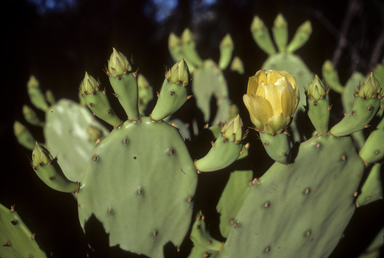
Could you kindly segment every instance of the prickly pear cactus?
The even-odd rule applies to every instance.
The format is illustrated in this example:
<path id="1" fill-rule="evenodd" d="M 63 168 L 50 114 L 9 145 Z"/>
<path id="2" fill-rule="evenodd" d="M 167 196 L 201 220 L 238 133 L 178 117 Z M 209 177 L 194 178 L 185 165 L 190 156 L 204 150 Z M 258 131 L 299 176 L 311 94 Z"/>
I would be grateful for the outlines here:
<path id="1" fill-rule="evenodd" d="M 241 74 L 244 72 L 243 64 L 237 56 L 232 59 L 232 54 L 234 46 L 231 36 L 228 34 L 222 39 L 220 46 L 220 58 L 217 65 L 212 59 L 202 60 L 195 49 L 196 44 L 192 32 L 186 28 L 179 39 L 174 33 L 170 34 L 168 44 L 171 56 L 176 61 L 184 58 L 193 72 L 192 89 L 193 95 L 196 99 L 197 108 L 203 113 L 203 122 L 197 125 L 195 132 L 196 136 L 206 123 L 217 125 L 221 122 L 227 121 L 229 116 L 231 103 L 228 94 L 227 84 L 222 71 L 229 67 L 232 71 L 236 71 Z M 214 115 L 210 107 L 211 98 L 216 98 L 217 110 Z"/>
<path id="2" fill-rule="evenodd" d="M 46 94 L 48 97 L 43 95 L 39 87 L 39 83 L 35 77 L 31 76 L 28 85 L 28 90 L 31 101 L 35 106 L 45 112 L 45 122 L 40 121 L 36 114 L 32 109 L 25 105 L 23 110 L 24 116 L 27 122 L 33 125 L 43 126 L 45 144 L 50 150 L 53 155 L 58 157 L 58 162 L 63 169 L 67 178 L 73 181 L 80 181 L 83 175 L 84 170 L 89 157 L 95 145 L 95 141 L 100 138 L 106 136 L 109 132 L 101 123 L 97 121 L 87 108 L 73 101 L 64 99 L 58 101 L 57 103 L 53 100 L 52 93 Z M 16 121 L 14 125 L 15 134 L 20 144 L 27 148 L 32 150 L 35 145 L 35 139 L 25 126 Z"/>
<path id="3" fill-rule="evenodd" d="M 97 145 L 92 152 L 81 180 L 71 180 L 63 172 L 57 161 L 46 148 L 37 143 L 32 156 L 34 171 L 47 185 L 56 190 L 64 192 L 75 192 L 77 196 L 79 217 L 80 223 L 87 235 L 87 229 L 92 228 L 95 220 L 99 222 L 107 235 L 109 245 L 133 253 L 146 255 L 150 257 L 164 257 L 163 247 L 171 242 L 178 250 L 190 227 L 198 173 L 217 170 L 228 166 L 241 155 L 242 122 L 238 114 L 219 130 L 221 133 L 214 147 L 203 158 L 193 161 L 189 153 L 177 126 L 169 124 L 163 120 L 170 116 L 189 99 L 190 76 L 187 64 L 183 59 L 175 64 L 167 73 L 156 105 L 149 117 L 139 115 L 137 72 L 133 72 L 125 56 L 114 49 L 108 64 L 107 74 L 114 89 L 119 92 L 114 94 L 121 102 L 128 118 L 125 122 L 115 114 L 106 96 L 106 92 L 93 77 L 86 73 L 80 87 L 80 91 L 85 103 L 94 114 L 115 127 L 107 137 L 96 139 Z M 63 116 L 60 112 L 54 110 L 50 114 L 54 120 Z M 98 246 L 94 246 L 90 243 L 91 250 L 97 250 Z"/>
<path id="4" fill-rule="evenodd" d="M 336 246 L 355 209 L 354 200 L 354 193 L 358 186 L 364 171 L 364 165 L 358 156 L 349 137 L 337 138 L 328 135 L 315 137 L 300 145 L 298 154 L 293 164 L 287 165 L 276 163 L 250 188 L 237 216 L 233 217 L 234 222 L 222 252 L 222 257 L 246 257 L 251 253 L 256 257 L 327 257 Z M 342 188 L 338 187 L 339 184 L 344 184 Z"/>
<path id="5" fill-rule="evenodd" d="M 22 220 L 18 215 L 14 208 L 8 209 L 1 204 L 0 205 L 0 244 L 1 242 L 0 251 L 0 257 L 15 258 L 27 257 L 36 258 L 38 257 L 45 258 L 47 257 L 45 253 L 38 244 L 36 240 L 36 235 L 29 230 Z"/>

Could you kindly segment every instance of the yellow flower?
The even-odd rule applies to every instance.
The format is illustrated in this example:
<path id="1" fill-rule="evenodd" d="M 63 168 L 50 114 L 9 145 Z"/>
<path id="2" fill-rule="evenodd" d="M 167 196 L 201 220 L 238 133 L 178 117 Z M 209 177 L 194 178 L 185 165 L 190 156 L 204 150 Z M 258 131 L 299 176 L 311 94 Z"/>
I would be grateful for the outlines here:
<path id="1" fill-rule="evenodd" d="M 249 78 L 247 93 L 243 96 L 243 100 L 250 114 L 251 121 L 256 127 L 258 131 L 267 133 L 273 135 L 277 133 L 281 133 L 288 125 L 290 123 L 297 106 L 299 99 L 299 94 L 295 79 L 293 75 L 284 71 L 266 70 L 260 70 L 253 76 Z"/>

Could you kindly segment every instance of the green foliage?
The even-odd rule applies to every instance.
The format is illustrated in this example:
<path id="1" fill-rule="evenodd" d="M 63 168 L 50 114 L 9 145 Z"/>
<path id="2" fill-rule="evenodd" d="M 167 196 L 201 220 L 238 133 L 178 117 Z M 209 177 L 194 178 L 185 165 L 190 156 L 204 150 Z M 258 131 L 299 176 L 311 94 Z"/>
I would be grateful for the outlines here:
<path id="1" fill-rule="evenodd" d="M 0 232 L 2 232 L 0 235 L 0 257 L 12 258 L 33 257 L 46 258 L 47 256 L 43 250 L 40 247 L 36 240 L 36 235 L 29 230 L 12 206 L 9 210 L 0 203 Z"/>
<path id="2" fill-rule="evenodd" d="M 109 247 L 153 257 L 165 257 L 164 246 L 171 244 L 177 252 L 190 237 L 194 247 L 184 253 L 190 257 L 275 257 L 328 257 L 337 246 L 357 208 L 382 199 L 383 145 L 383 110 L 382 90 L 384 65 L 380 64 L 369 77 L 355 72 L 344 86 L 340 83 L 337 72 L 328 60 L 323 65 L 324 84 L 294 52 L 306 43 L 312 31 L 310 21 L 303 23 L 289 43 L 287 23 L 282 15 L 277 15 L 272 32 L 273 40 L 262 20 L 256 16 L 251 26 L 251 31 L 257 45 L 269 55 L 260 69 L 282 70 L 294 75 L 300 96 L 298 108 L 279 133 L 268 134 L 252 126 L 245 131 L 236 106 L 232 106 L 223 70 L 229 68 L 241 74 L 244 70 L 240 59 L 231 57 L 235 47 L 229 34 L 221 41 L 219 66 L 212 59 L 202 60 L 195 49 L 196 45 L 192 32 L 187 28 L 179 39 L 174 33 L 169 36 L 169 52 L 177 63 L 167 72 L 153 111 L 145 110 L 153 95 L 152 89 L 143 77 L 133 70 L 125 56 L 114 49 L 108 64 L 108 74 L 113 91 L 128 117 L 122 120 L 113 112 L 103 87 L 87 73 L 80 87 L 82 104 L 66 100 L 55 101 L 51 94 L 42 94 L 34 77 L 29 83 L 31 102 L 46 113 L 46 121 L 42 123 L 31 108 L 24 107 L 25 118 L 30 124 L 43 126 L 47 149 L 35 141 L 24 125 L 15 122 L 15 133 L 20 143 L 30 149 L 36 144 L 32 160 L 35 171 L 46 184 L 58 191 L 76 192 L 80 224 L 87 236 L 96 219 L 108 238 Z M 191 97 L 191 92 L 196 100 L 189 129 L 176 114 Z M 202 196 L 205 181 L 212 174 L 227 181 L 226 186 L 209 189 L 210 194 Z M 218 196 L 215 205 L 218 217 L 213 223 L 202 215 L 212 196 Z M 341 95 L 344 110 L 331 110 L 333 101 L 329 94 L 330 89 Z M 245 144 L 244 139 L 254 128 L 262 144 Z M 111 132 L 95 120 L 84 104 L 98 117 L 114 127 Z M 261 158 L 260 151 L 264 151 L 275 163 L 263 171 L 264 164 L 270 162 Z M 2 220 L 10 212 L 0 206 L 1 227 L 13 227 Z M 380 247 L 376 239 L 366 253 L 374 251 Z M 210 143 L 204 136 L 204 132 L 213 133 L 215 139 Z M 215 125 L 204 131 L 203 125 L 210 121 Z M 216 99 L 216 111 L 211 110 L 212 98 Z M 338 113 L 345 113 L 345 117 L 336 121 Z M 97 246 L 90 242 L 90 248 L 96 250 Z M 289 107 L 287 98 L 281 98 Z"/>

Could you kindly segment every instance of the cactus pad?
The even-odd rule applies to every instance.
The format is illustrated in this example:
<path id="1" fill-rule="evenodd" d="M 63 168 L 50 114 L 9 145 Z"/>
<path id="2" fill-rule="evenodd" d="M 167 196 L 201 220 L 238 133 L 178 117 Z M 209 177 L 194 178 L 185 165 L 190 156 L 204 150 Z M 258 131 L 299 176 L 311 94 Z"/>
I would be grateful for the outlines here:
<path id="1" fill-rule="evenodd" d="M 66 177 L 70 180 L 75 182 L 81 180 L 85 168 L 93 149 L 95 146 L 95 142 L 90 140 L 87 131 L 88 127 L 91 126 L 99 130 L 102 136 L 108 135 L 109 131 L 94 118 L 87 108 L 83 107 L 72 101 L 63 99 L 49 109 L 46 116 L 46 123 L 44 131 L 47 146 L 53 156 L 58 158 L 58 162 Z"/>
<path id="2" fill-rule="evenodd" d="M 192 213 L 192 205 L 197 183 L 197 174 L 185 145 L 177 129 L 164 122 L 154 122 L 148 117 L 143 117 L 138 121 L 127 121 L 121 126 L 113 130 L 95 149 L 87 166 L 78 196 L 80 222 L 83 228 L 87 220 L 93 215 L 102 222 L 105 230 L 109 235 L 110 246 L 118 245 L 124 250 L 137 253 L 142 253 L 151 257 L 163 257 L 163 246 L 171 241 L 176 247 L 180 246 L 189 229 Z"/>
<path id="3" fill-rule="evenodd" d="M 350 137 L 336 138 L 328 135 L 314 137 L 300 145 L 298 154 L 293 164 L 287 165 L 276 163 L 263 175 L 255 185 L 251 186 L 240 210 L 235 220 L 223 249 L 222 257 L 249 257 L 249 253 L 254 257 L 328 257 L 339 241 L 355 209 L 354 200 L 354 195 L 363 174 L 364 165 L 356 153 Z"/>
<path id="4" fill-rule="evenodd" d="M 9 258 L 19 258 L 23 257 L 40 258 L 45 258 L 47 257 L 43 250 L 41 250 L 38 244 L 35 239 L 35 235 L 30 231 L 18 215 L 16 211 L 14 211 L 13 206 L 10 210 L 0 204 L 0 247 L 0 257 Z"/>

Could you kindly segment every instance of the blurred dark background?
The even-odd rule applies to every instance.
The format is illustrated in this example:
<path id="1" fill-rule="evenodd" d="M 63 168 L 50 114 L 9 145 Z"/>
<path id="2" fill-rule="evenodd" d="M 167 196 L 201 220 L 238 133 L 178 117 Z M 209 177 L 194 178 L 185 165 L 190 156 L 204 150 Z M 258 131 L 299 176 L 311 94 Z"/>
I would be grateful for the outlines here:
<path id="1" fill-rule="evenodd" d="M 54 257 L 85 257 L 85 243 L 77 218 L 76 202 L 70 196 L 48 189 L 35 175 L 29 164 L 30 152 L 18 144 L 13 134 L 13 121 L 18 120 L 26 124 L 22 114 L 22 104 L 30 104 L 25 86 L 31 74 L 35 74 L 44 92 L 50 88 L 57 98 L 68 98 L 77 101 L 77 90 L 86 70 L 108 88 L 108 79 L 103 70 L 114 47 L 132 59 L 156 91 L 162 84 L 165 68 L 174 64 L 168 52 L 168 35 L 173 32 L 180 36 L 183 30 L 188 27 L 195 34 L 198 52 L 203 59 L 211 58 L 217 62 L 219 57 L 219 43 L 226 33 L 231 33 L 235 46 L 234 54 L 241 58 L 245 67 L 244 77 L 228 77 L 228 86 L 238 89 L 239 97 L 246 91 L 247 78 L 256 73 L 268 56 L 258 48 L 252 38 L 250 27 L 253 17 L 257 14 L 270 30 L 277 14 L 281 12 L 288 22 L 290 39 L 303 22 L 311 20 L 313 32 L 307 44 L 296 52 L 313 72 L 321 76 L 321 66 L 326 59 L 332 60 L 344 83 L 355 70 L 365 74 L 372 70 L 376 63 L 383 59 L 384 34 L 384 2 L 377 0 L 349 0 L 327 1 L 281 0 L 277 1 L 225 0 L 142 0 L 138 1 L 122 0 L 3 0 L 1 9 L 3 46 L 2 71 L 3 78 L 0 97 L 1 113 L 0 127 L 1 157 L 0 202 L 9 208 L 13 204 L 25 222 L 37 236 L 48 253 L 52 252 Z M 43 132 L 31 125 L 30 129 L 38 140 L 43 141 Z"/>

